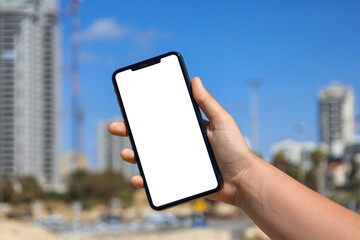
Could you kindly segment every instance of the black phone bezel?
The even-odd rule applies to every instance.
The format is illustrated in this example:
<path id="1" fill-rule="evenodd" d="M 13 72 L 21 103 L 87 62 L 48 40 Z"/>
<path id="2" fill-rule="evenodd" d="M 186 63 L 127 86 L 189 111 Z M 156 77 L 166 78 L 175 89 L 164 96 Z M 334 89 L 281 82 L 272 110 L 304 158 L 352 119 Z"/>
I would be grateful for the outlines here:
<path id="1" fill-rule="evenodd" d="M 222 186 L 222 178 L 218 167 L 209 141 L 206 132 L 204 122 L 201 115 L 199 107 L 196 102 L 193 96 L 190 83 L 190 79 L 182 56 L 179 52 L 172 51 L 128 66 L 121 68 L 117 69 L 112 75 L 112 80 L 115 92 L 117 99 L 121 112 L 123 118 L 128 131 L 130 142 L 134 151 L 137 162 L 140 174 L 143 178 L 145 191 L 148 199 L 149 205 L 155 210 L 162 210 L 176 205 L 182 203 L 201 197 L 214 193 L 220 190 Z M 209 156 L 218 184 L 216 188 L 178 200 L 160 206 L 156 206 L 153 204 L 151 196 L 143 170 L 136 146 L 129 123 L 127 117 L 118 86 L 115 78 L 118 73 L 131 69 L 131 70 L 135 71 L 139 69 L 147 67 L 161 62 L 161 59 L 170 55 L 174 55 L 178 58 L 186 84 L 193 106 L 203 137 Z"/>

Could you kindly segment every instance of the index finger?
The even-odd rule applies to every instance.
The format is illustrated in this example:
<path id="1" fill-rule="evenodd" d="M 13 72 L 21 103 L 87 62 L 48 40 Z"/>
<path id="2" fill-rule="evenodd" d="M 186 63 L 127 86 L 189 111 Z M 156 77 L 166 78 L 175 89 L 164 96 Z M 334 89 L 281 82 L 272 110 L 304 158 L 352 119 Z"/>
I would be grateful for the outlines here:
<path id="1" fill-rule="evenodd" d="M 114 135 L 121 136 L 128 136 L 128 132 L 124 123 L 125 122 L 113 122 L 109 124 L 108 129 L 109 132 Z"/>

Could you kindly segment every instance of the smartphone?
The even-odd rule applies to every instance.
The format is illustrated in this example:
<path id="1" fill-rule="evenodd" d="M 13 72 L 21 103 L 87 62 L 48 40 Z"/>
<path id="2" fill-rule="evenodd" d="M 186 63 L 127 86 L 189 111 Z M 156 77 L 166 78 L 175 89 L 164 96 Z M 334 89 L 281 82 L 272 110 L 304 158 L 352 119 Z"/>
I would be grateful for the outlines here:
<path id="1" fill-rule="evenodd" d="M 111 75 L 115 91 L 124 121 L 128 131 L 131 144 L 134 151 L 140 173 L 144 181 L 144 185 L 150 206 L 157 211 L 218 191 L 222 185 L 221 176 L 207 136 L 199 108 L 193 97 L 188 74 L 182 56 L 177 52 L 170 52 L 117 70 Z"/>

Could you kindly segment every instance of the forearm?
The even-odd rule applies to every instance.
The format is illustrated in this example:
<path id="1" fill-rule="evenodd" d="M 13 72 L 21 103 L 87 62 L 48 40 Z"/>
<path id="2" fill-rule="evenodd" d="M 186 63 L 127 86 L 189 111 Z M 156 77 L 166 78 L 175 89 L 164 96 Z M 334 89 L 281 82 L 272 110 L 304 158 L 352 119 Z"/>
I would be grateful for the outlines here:
<path id="1" fill-rule="evenodd" d="M 352 239 L 360 237 L 360 219 L 359 215 L 346 209 L 311 190 L 269 164 L 255 156 L 252 156 L 251 163 L 243 173 L 237 180 L 237 193 L 235 199 L 235 204 L 244 210 L 249 217 L 273 239 Z"/>

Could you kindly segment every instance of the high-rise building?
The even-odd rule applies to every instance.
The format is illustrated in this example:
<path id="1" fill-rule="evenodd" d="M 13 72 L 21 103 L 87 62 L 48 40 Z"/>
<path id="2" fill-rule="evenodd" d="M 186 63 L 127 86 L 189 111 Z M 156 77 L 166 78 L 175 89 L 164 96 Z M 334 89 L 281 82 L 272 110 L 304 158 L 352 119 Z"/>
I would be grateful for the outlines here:
<path id="1" fill-rule="evenodd" d="M 102 121 L 98 123 L 98 171 L 105 171 L 110 169 L 117 172 L 122 172 L 125 178 L 128 179 L 138 171 L 135 165 L 128 163 L 123 161 L 120 156 L 120 152 L 125 148 L 132 148 L 128 137 L 123 137 L 115 136 L 111 135 L 108 131 L 108 124 L 113 121 Z M 115 121 L 120 119 L 112 119 Z"/>
<path id="2" fill-rule="evenodd" d="M 346 146 L 352 142 L 355 135 L 355 99 L 353 91 L 349 88 L 340 84 L 333 84 L 326 87 L 319 92 L 319 103 L 320 125 L 320 140 L 328 146 L 332 154 L 340 154 Z"/>
<path id="3" fill-rule="evenodd" d="M 34 175 L 44 187 L 52 187 L 58 184 L 59 177 L 58 168 L 58 125 L 59 59 L 59 35 L 56 12 L 57 8 L 55 0 L 0 0 L 0 174 L 15 176 Z"/>

